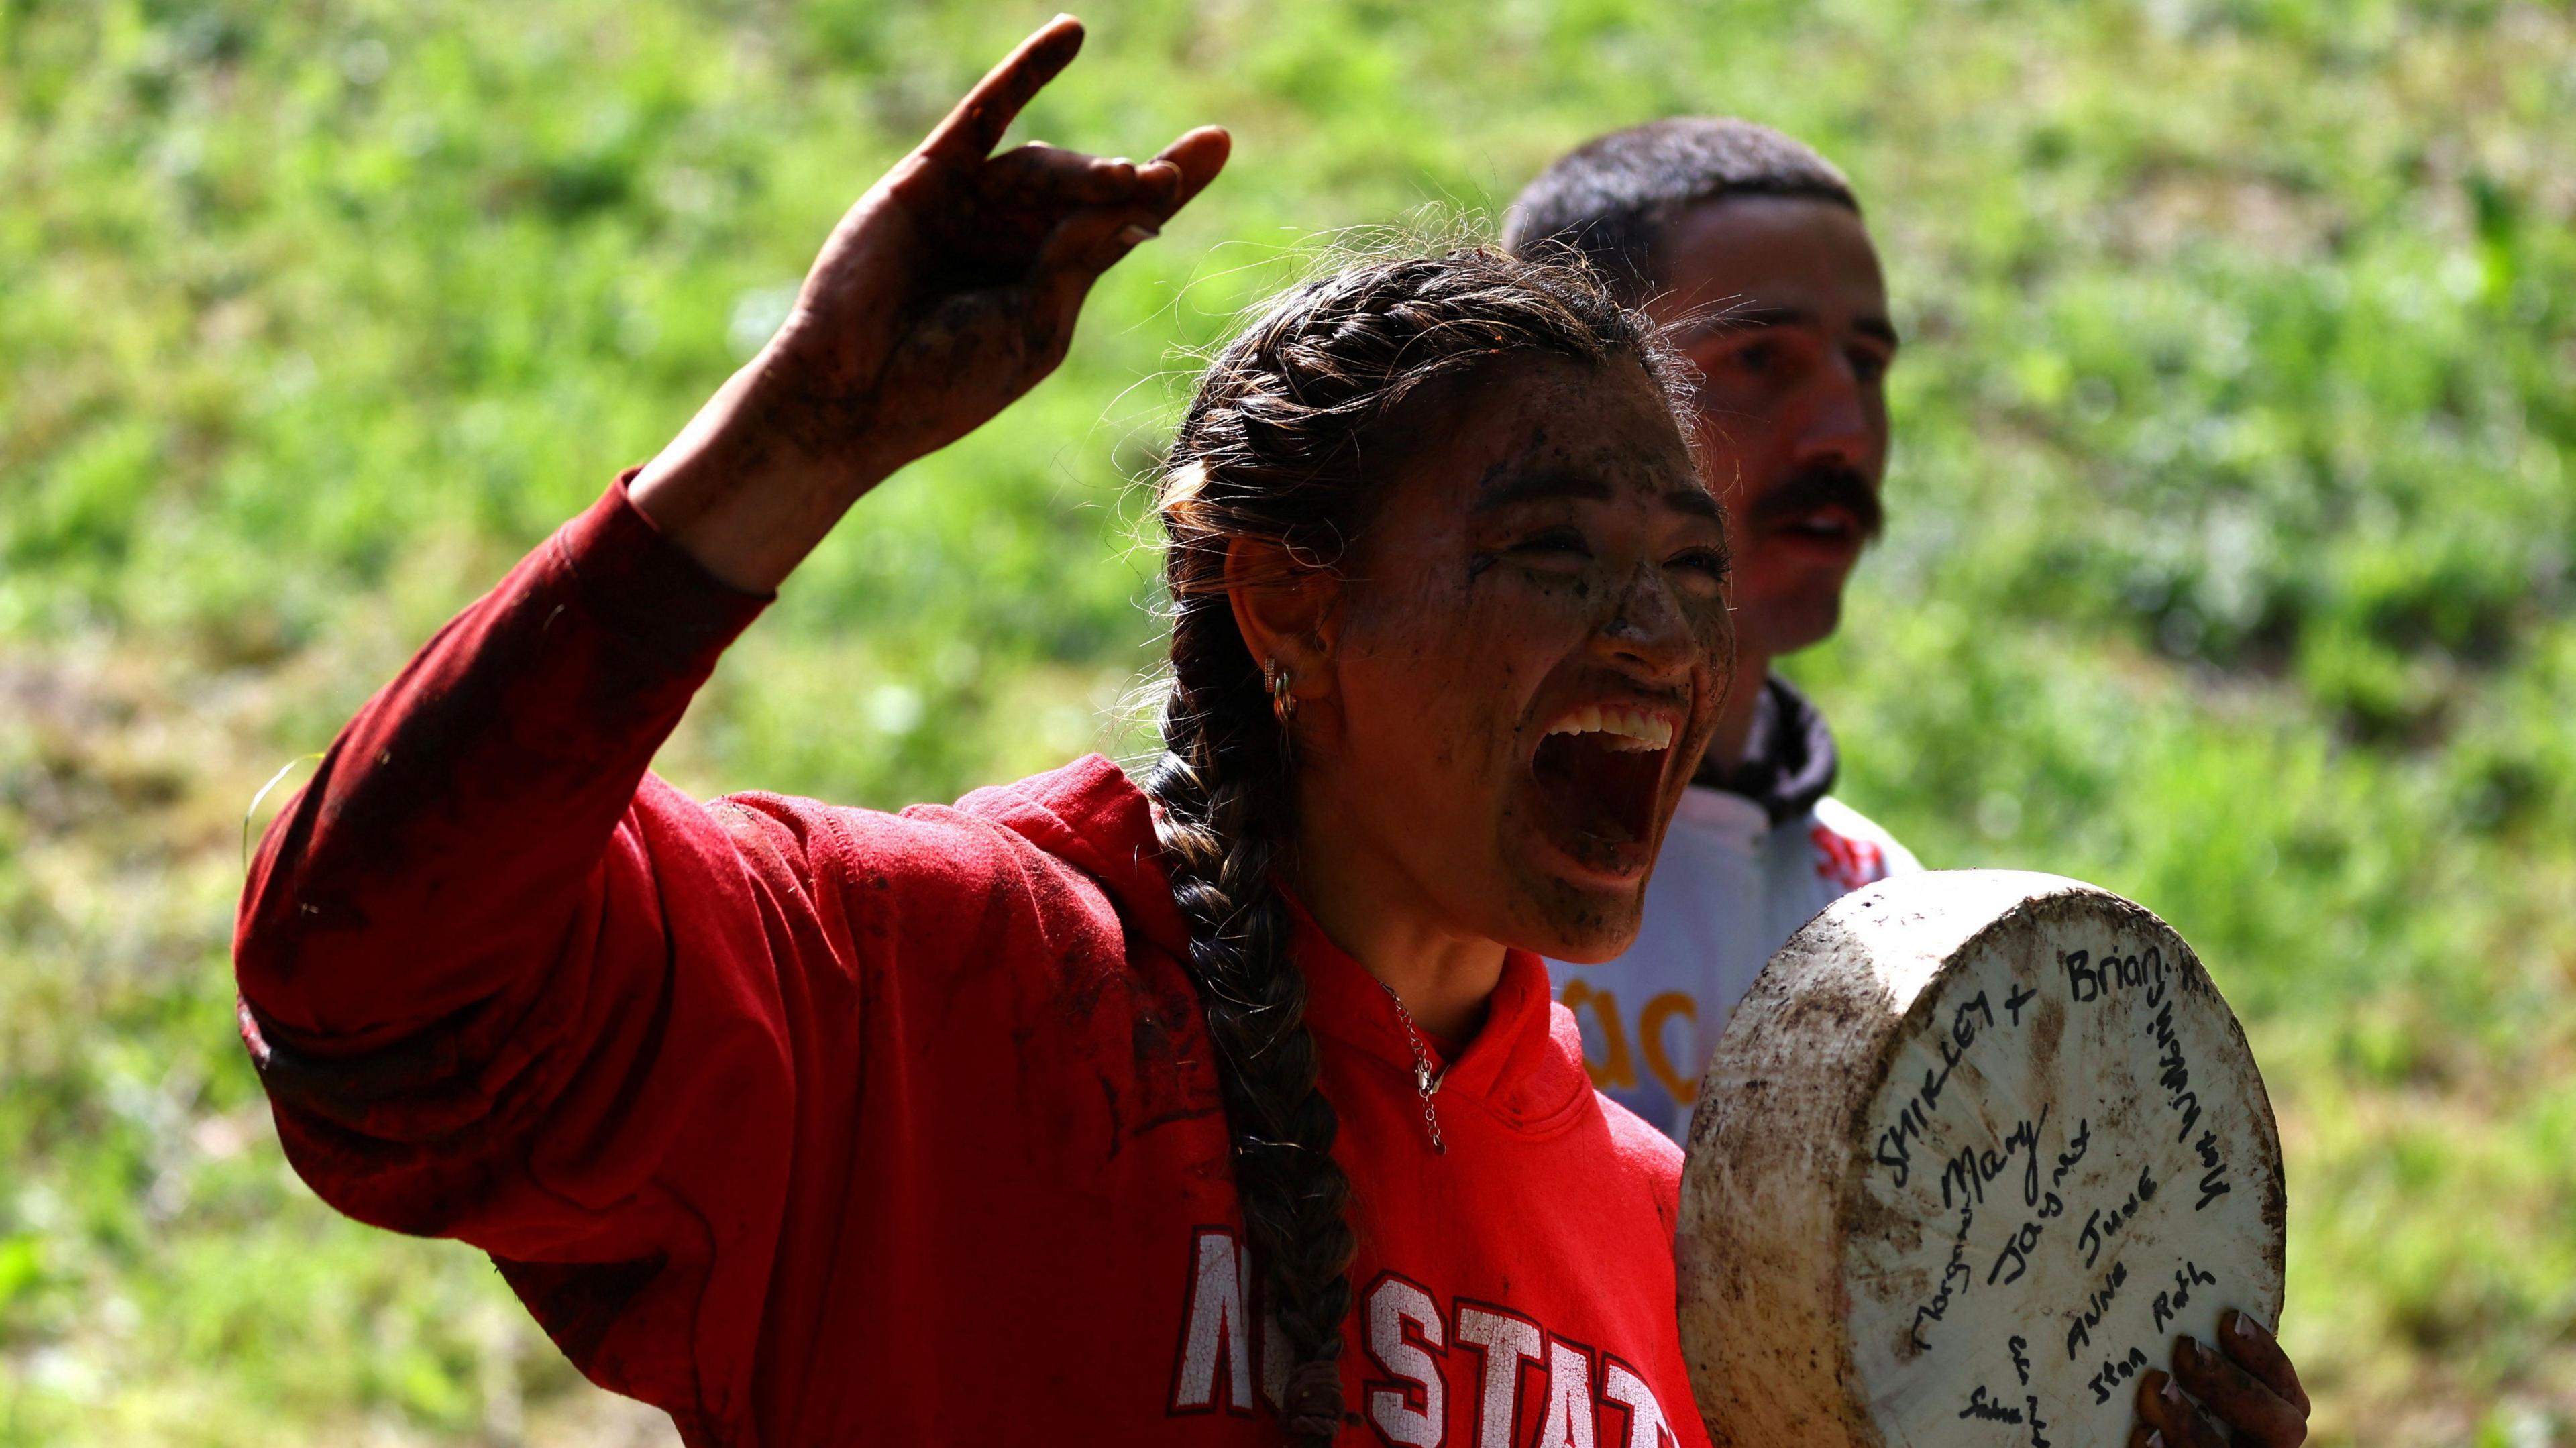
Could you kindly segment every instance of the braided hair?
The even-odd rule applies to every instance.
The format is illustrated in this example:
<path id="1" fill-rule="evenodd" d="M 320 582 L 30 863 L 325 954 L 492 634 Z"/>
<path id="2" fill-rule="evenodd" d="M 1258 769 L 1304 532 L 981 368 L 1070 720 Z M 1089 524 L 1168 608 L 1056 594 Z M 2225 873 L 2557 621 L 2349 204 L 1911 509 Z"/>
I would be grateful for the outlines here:
<path id="1" fill-rule="evenodd" d="M 1164 752 L 1146 777 L 1176 902 L 1192 933 L 1187 963 L 1213 1039 L 1239 1197 L 1268 1304 L 1292 1363 L 1279 1407 L 1292 1445 L 1323 1445 L 1338 1431 L 1344 1412 L 1338 1369 L 1356 1240 L 1346 1214 L 1352 1184 L 1331 1154 L 1338 1118 L 1319 1086 L 1318 1046 L 1305 1022 L 1306 984 L 1290 955 L 1291 916 L 1274 878 L 1290 864 L 1295 806 L 1291 741 L 1229 607 L 1226 571 L 1229 542 L 1243 537 L 1276 543 L 1303 568 L 1334 568 L 1390 480 L 1369 476 L 1364 448 L 1404 400 L 1428 382 L 1455 380 L 1507 353 L 1552 355 L 1596 365 L 1629 356 L 1678 400 L 1677 365 L 1642 314 L 1620 308 L 1586 273 L 1475 248 L 1441 255 L 1365 261 L 1291 289 L 1216 356 L 1186 412 L 1154 494 L 1168 544 L 1163 575 L 1171 601 L 1170 690 L 1160 715 Z"/>

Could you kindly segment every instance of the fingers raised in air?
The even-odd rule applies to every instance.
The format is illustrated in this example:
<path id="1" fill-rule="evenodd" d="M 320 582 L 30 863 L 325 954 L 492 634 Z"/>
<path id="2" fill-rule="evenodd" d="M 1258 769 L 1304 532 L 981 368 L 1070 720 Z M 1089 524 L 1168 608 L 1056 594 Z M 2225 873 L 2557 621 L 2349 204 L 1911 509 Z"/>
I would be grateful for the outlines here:
<path id="1" fill-rule="evenodd" d="M 1039 266 L 1043 274 L 1081 276 L 1084 285 L 1138 244 L 1158 233 L 1160 225 L 1205 187 L 1223 167 L 1231 142 L 1222 128 L 1203 127 L 1185 134 L 1150 162 L 1129 168 L 1134 176 L 1126 194 L 1089 204 L 1062 217 L 1045 240 Z"/>
<path id="2" fill-rule="evenodd" d="M 1028 102 L 1071 62 L 1082 46 L 1084 33 L 1081 23 L 1069 15 L 1059 15 L 1024 40 L 965 95 L 922 144 L 920 153 L 942 161 L 970 163 L 986 159 Z"/>
<path id="3" fill-rule="evenodd" d="M 1097 274 L 1147 237 L 1218 175 L 1230 150 L 1230 138 L 1217 126 L 1191 130 L 1143 164 L 1121 157 L 1100 157 L 1035 141 L 992 155 L 992 149 L 1039 90 L 1064 69 L 1081 47 L 1080 23 L 1061 16 L 1031 36 L 972 89 L 889 182 L 890 193 L 917 218 L 932 246 L 956 276 L 987 284 L 1015 278 L 1034 282 L 1044 301 L 1077 300 Z"/>

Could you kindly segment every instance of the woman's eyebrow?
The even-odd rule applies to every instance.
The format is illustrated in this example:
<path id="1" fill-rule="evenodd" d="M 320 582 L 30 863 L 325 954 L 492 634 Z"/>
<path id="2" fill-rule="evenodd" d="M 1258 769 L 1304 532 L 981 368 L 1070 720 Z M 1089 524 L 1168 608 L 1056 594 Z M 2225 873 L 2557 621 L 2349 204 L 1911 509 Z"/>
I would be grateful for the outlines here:
<path id="1" fill-rule="evenodd" d="M 1724 522 L 1726 517 L 1724 508 L 1715 497 L 1704 488 L 1696 486 L 1686 486 L 1668 490 L 1662 496 L 1662 501 L 1670 509 L 1703 517 L 1716 522 Z"/>
<path id="2" fill-rule="evenodd" d="M 1556 468 L 1542 468 L 1492 479 L 1483 487 L 1472 510 L 1480 516 L 1526 502 L 1566 498 L 1605 502 L 1614 495 L 1610 484 L 1599 476 Z M 1723 505 L 1704 487 L 1693 484 L 1668 488 L 1659 497 L 1666 508 L 1723 523 L 1726 515 Z"/>
<path id="3" fill-rule="evenodd" d="M 1558 468 L 1540 468 L 1487 480 L 1481 489 L 1472 510 L 1481 516 L 1520 503 L 1542 499 L 1567 498 L 1606 500 L 1613 496 L 1609 484 L 1599 477 Z"/>

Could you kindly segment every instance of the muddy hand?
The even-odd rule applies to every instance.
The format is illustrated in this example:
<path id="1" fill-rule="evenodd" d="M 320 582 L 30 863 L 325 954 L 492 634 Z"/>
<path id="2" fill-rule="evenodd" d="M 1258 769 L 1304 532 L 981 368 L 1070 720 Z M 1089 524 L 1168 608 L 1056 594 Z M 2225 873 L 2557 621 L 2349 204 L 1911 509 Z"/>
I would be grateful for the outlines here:
<path id="1" fill-rule="evenodd" d="M 897 468 L 966 434 L 1035 385 L 1062 360 L 1083 301 L 1101 272 L 1146 239 L 1220 171 L 1230 146 L 1223 130 L 1193 129 L 1143 164 L 1031 143 L 994 155 L 994 147 L 1025 104 L 1075 57 L 1084 36 L 1078 21 L 1061 16 L 1032 35 L 987 75 L 918 146 L 846 212 L 820 251 L 781 330 L 636 480 L 631 493 L 643 512 L 720 577 L 753 590 L 774 587 L 860 495 Z"/>
<path id="2" fill-rule="evenodd" d="M 2141 1375 L 2137 1398 L 2138 1420 L 2128 1439 L 2131 1448 L 2294 1448 L 2305 1441 L 2310 1404 L 2292 1364 L 2272 1335 L 2244 1313 L 2231 1310 L 2220 1316 L 2220 1352 L 2187 1336 L 2176 1339 L 2172 1373 L 2156 1371 Z"/>
<path id="3" fill-rule="evenodd" d="M 1034 34 L 980 82 L 930 135 L 845 215 L 814 265 L 777 347 L 777 369 L 811 395 L 816 443 L 911 459 L 964 435 L 1034 385 L 1060 362 L 1084 298 L 1101 272 L 1144 240 L 1215 175 L 1228 152 L 1224 131 L 1193 130 L 1143 165 L 1030 143 L 995 156 L 993 148 L 1024 106 L 1073 59 L 1084 38 L 1078 22 L 1062 16 Z"/>

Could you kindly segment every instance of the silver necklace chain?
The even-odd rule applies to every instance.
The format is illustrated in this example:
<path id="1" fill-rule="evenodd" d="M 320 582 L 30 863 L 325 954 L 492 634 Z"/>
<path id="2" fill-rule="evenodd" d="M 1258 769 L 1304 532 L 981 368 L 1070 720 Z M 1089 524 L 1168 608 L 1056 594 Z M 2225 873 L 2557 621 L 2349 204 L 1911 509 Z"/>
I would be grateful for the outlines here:
<path id="1" fill-rule="evenodd" d="M 1430 1141 L 1437 1153 L 1444 1154 L 1446 1149 L 1438 1124 L 1433 1098 L 1445 1080 L 1446 1068 L 1436 1074 L 1431 1069 L 1423 1035 L 1399 996 L 1391 986 L 1381 980 L 1379 984 L 1389 997 L 1403 1026 L 1414 1061 L 1414 1076 Z"/>

